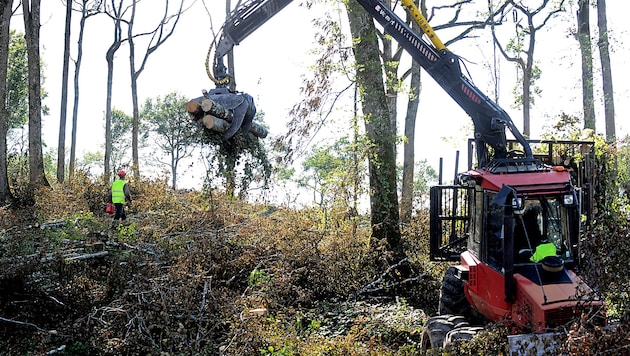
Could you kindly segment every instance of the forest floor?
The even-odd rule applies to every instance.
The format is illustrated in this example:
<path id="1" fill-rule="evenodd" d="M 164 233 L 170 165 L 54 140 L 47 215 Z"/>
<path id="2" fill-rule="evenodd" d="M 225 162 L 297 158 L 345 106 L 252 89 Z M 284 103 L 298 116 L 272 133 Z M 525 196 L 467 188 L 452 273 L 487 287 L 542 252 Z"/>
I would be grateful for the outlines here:
<path id="1" fill-rule="evenodd" d="M 125 223 L 111 228 L 111 217 L 104 213 L 103 197 L 108 187 L 80 184 L 79 194 L 70 195 L 61 187 L 37 193 L 34 207 L 5 207 L 0 212 L 0 351 L 4 355 L 408 355 L 420 354 L 420 337 L 425 320 L 436 313 L 441 279 L 447 265 L 428 262 L 428 217 L 419 216 L 402 230 L 408 276 L 402 279 L 386 261 L 387 250 L 371 244 L 369 219 L 361 216 L 350 216 L 342 209 L 331 209 L 324 214 L 320 209 L 293 210 L 240 202 L 216 192 L 171 192 L 163 181 L 135 183 L 134 200 Z M 469 355 L 506 354 L 505 330 L 490 330 L 481 344 L 460 354 Z"/>
<path id="2" fill-rule="evenodd" d="M 406 283 L 387 284 L 388 276 L 377 265 L 383 258 L 378 256 L 369 262 L 369 226 L 363 217 L 337 218 L 333 211 L 326 223 L 317 210 L 291 211 L 274 207 L 246 204 L 216 194 L 206 195 L 196 192 L 173 193 L 155 181 L 138 186 L 126 222 L 111 228 L 111 217 L 102 212 L 101 192 L 85 191 L 77 200 L 59 202 L 64 192 L 51 191 L 37 197 L 35 207 L 8 207 L 1 211 L 0 253 L 0 350 L 7 355 L 92 355 L 179 354 L 198 355 L 381 354 L 414 353 L 418 346 L 423 323 L 437 302 L 439 285 L 434 275 L 418 270 Z M 393 293 L 394 290 L 417 290 L 411 286 L 428 287 L 426 291 Z"/>

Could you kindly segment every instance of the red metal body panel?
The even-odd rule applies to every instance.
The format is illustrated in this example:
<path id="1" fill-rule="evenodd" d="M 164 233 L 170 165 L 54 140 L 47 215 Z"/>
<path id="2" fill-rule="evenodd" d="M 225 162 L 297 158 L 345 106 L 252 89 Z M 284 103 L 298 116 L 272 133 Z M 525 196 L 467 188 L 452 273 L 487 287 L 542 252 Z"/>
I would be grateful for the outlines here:
<path id="1" fill-rule="evenodd" d="M 547 171 L 499 174 L 489 172 L 485 170 L 479 169 L 467 172 L 469 175 L 481 181 L 482 188 L 495 191 L 499 191 L 504 184 L 516 188 L 523 187 L 526 191 L 530 191 L 534 193 L 542 186 L 553 189 L 554 186 L 557 185 L 557 191 L 562 191 L 563 189 L 570 180 L 570 171 L 566 170 L 561 167 L 556 167 Z M 531 186 L 528 190 L 525 186 Z M 547 194 L 551 191 L 546 190 Z"/>
<path id="2" fill-rule="evenodd" d="M 484 263 L 478 260 L 469 250 L 461 254 L 461 262 L 463 266 L 467 266 L 469 270 L 469 282 L 465 284 L 464 290 L 467 298 L 473 307 L 486 317 L 493 321 L 501 320 L 510 314 L 511 303 L 505 302 L 504 283 L 504 275 Z M 474 280 L 474 285 L 470 282 Z"/>
<path id="3" fill-rule="evenodd" d="M 580 298 L 588 297 L 591 290 L 573 271 L 567 271 L 572 283 L 547 284 L 542 287 L 516 272 L 514 276 L 516 288 L 515 301 L 511 303 L 505 301 L 504 282 L 504 275 L 478 260 L 469 250 L 461 254 L 461 265 L 468 269 L 468 279 L 463 286 L 466 297 L 471 304 L 473 308 L 492 321 L 498 321 L 510 318 L 516 325 L 517 329 L 524 330 L 528 329 L 538 333 L 546 332 L 550 328 L 561 326 L 579 314 L 578 305 L 584 304 L 585 300 Z M 604 302 L 589 300 L 588 305 L 593 306 L 602 305 Z"/>
<path id="4" fill-rule="evenodd" d="M 531 328 L 535 333 L 546 332 L 545 328 L 551 328 L 563 325 L 579 314 L 578 305 L 584 305 L 586 298 L 590 297 L 591 289 L 571 270 L 566 271 L 573 283 L 547 284 L 542 287 L 517 273 L 514 277 L 516 281 L 516 292 L 515 301 L 512 310 L 512 319 L 521 327 Z M 589 306 L 598 306 L 604 303 L 598 300 L 588 300 Z"/>

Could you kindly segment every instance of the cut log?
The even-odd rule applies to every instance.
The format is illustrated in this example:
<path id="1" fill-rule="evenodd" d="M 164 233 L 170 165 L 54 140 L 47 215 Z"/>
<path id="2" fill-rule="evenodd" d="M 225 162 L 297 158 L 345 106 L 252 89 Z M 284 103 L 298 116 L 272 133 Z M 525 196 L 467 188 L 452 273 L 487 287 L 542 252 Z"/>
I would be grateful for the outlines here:
<path id="1" fill-rule="evenodd" d="M 210 115 L 205 115 L 200 121 L 207 129 L 221 133 L 224 133 L 230 127 L 230 123 L 226 120 Z M 252 123 L 252 125 L 250 129 L 250 133 L 259 138 L 265 138 L 269 132 L 265 128 L 256 123 Z"/>
<path id="2" fill-rule="evenodd" d="M 212 116 L 213 115 L 205 115 L 202 119 L 203 125 L 208 129 L 222 133 L 226 131 L 229 128 L 230 124 L 229 122 L 220 118 Z"/>
<path id="3" fill-rule="evenodd" d="M 186 103 L 186 108 L 190 118 L 204 125 L 207 129 L 221 133 L 223 133 L 227 131 L 233 118 L 233 112 L 209 98 L 197 98 Z M 265 138 L 269 132 L 265 128 L 254 122 L 251 125 L 250 131 L 253 135 L 259 138 Z"/>
<path id="4" fill-rule="evenodd" d="M 231 122 L 233 117 L 232 111 L 226 108 L 212 100 L 213 99 L 205 98 L 201 100 L 201 107 L 204 113 L 210 114 L 216 117 L 222 118 Z"/>
<path id="5" fill-rule="evenodd" d="M 203 111 L 201 107 L 200 103 L 195 100 L 190 100 L 190 101 L 186 103 L 186 109 L 187 111 L 190 115 L 192 117 L 202 116 L 203 115 Z"/>
<path id="6" fill-rule="evenodd" d="M 253 134 L 255 136 L 259 138 L 266 138 L 268 133 L 267 129 L 254 122 L 250 128 L 249 132 Z"/>

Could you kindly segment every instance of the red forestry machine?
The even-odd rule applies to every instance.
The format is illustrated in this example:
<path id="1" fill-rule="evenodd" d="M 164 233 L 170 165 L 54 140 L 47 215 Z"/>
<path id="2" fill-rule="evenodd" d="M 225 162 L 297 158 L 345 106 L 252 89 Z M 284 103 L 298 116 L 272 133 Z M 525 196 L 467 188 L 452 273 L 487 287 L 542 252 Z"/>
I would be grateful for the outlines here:
<path id="1" fill-rule="evenodd" d="M 350 0 L 359 2 L 365 9 L 453 99 L 471 118 L 474 124 L 474 136 L 469 145 L 476 153 L 477 168 L 473 168 L 473 156 L 469 153 L 469 170 L 459 174 L 455 185 L 433 187 L 431 191 L 430 254 L 434 261 L 460 261 L 447 270 L 442 283 L 438 315 L 429 319 L 423 327 L 422 344 L 424 350 L 446 347 L 457 340 L 470 339 L 479 329 L 472 321 L 508 321 L 516 335 L 509 336 L 511 354 L 549 354 L 554 345 L 554 335 L 562 335 L 571 322 L 585 313 L 590 313 L 595 324 L 606 325 L 604 304 L 576 273 L 580 251 L 580 239 L 591 218 L 592 200 L 591 177 L 594 147 L 592 142 L 534 142 L 525 139 L 506 112 L 477 88 L 462 72 L 459 57 L 447 49 L 411 0 L 401 0 L 406 10 L 420 25 L 424 33 L 418 35 L 381 0 Z M 222 136 L 226 140 L 238 132 L 248 133 L 255 109 L 251 96 L 228 88 L 230 76 L 222 60 L 228 51 L 292 1 L 290 0 L 250 0 L 238 7 L 227 19 L 216 48 L 213 76 L 217 87 L 190 102 L 189 111 L 193 119 L 200 120 L 212 113 L 208 101 L 222 105 L 231 124 Z M 516 139 L 506 140 L 506 127 Z M 533 153 L 532 145 L 538 145 L 537 153 Z M 544 246 L 547 256 L 539 256 Z"/>

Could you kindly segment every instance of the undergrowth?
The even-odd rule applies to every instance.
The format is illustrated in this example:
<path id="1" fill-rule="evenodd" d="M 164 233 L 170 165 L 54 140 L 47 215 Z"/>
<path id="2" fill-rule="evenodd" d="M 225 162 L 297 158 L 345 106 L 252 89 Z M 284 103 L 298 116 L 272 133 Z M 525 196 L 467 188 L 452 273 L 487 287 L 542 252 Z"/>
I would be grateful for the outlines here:
<path id="1" fill-rule="evenodd" d="M 441 278 L 447 265 L 428 262 L 428 213 L 420 210 L 413 221 L 401 228 L 410 276 L 403 281 L 393 279 L 381 268 L 383 259 L 370 244 L 369 217 L 348 215 L 345 211 L 310 209 L 293 210 L 277 206 L 250 204 L 225 196 L 221 191 L 172 191 L 165 180 L 130 181 L 133 201 L 127 208 L 129 219 L 118 227 L 110 228 L 111 217 L 103 212 L 110 186 L 79 176 L 70 182 L 37 191 L 33 208 L 18 204 L 0 208 L 0 348 L 5 354 L 120 355 L 419 355 L 423 322 L 437 311 Z M 593 285 L 606 296 L 612 313 L 624 326 L 628 323 L 626 263 L 629 247 L 615 236 L 627 236 L 627 224 L 601 224 L 583 250 L 591 263 L 584 268 Z M 596 329 L 577 323 L 567 328 L 567 338 L 559 352 L 566 355 L 615 353 L 626 355 L 629 343 L 626 328 Z M 494 324 L 470 342 L 444 352 L 449 355 L 500 355 L 505 353 L 507 328 Z"/>
<path id="2" fill-rule="evenodd" d="M 0 251 L 2 294 L 0 298 L 0 315 L 5 321 L 0 323 L 0 348 L 11 354 L 44 353 L 104 355 L 135 354 L 248 355 L 411 355 L 418 349 L 420 331 L 428 310 L 435 309 L 437 276 L 429 270 L 419 251 L 409 250 L 416 279 L 398 287 L 399 297 L 375 281 L 383 278 L 383 271 L 377 270 L 370 244 L 369 217 L 349 217 L 343 211 L 294 210 L 281 207 L 250 204 L 229 198 L 219 191 L 171 191 L 165 181 L 129 181 L 134 201 L 127 208 L 128 220 L 118 227 L 110 228 L 111 217 L 103 212 L 110 186 L 80 176 L 65 184 L 42 189 L 35 194 L 36 205 L 31 209 L 4 208 L 0 213 L 4 229 Z M 411 235 L 404 238 L 410 250 L 420 246 Z M 361 291 L 367 284 L 373 287 L 367 294 Z M 15 292 L 7 293 L 9 285 Z"/>

